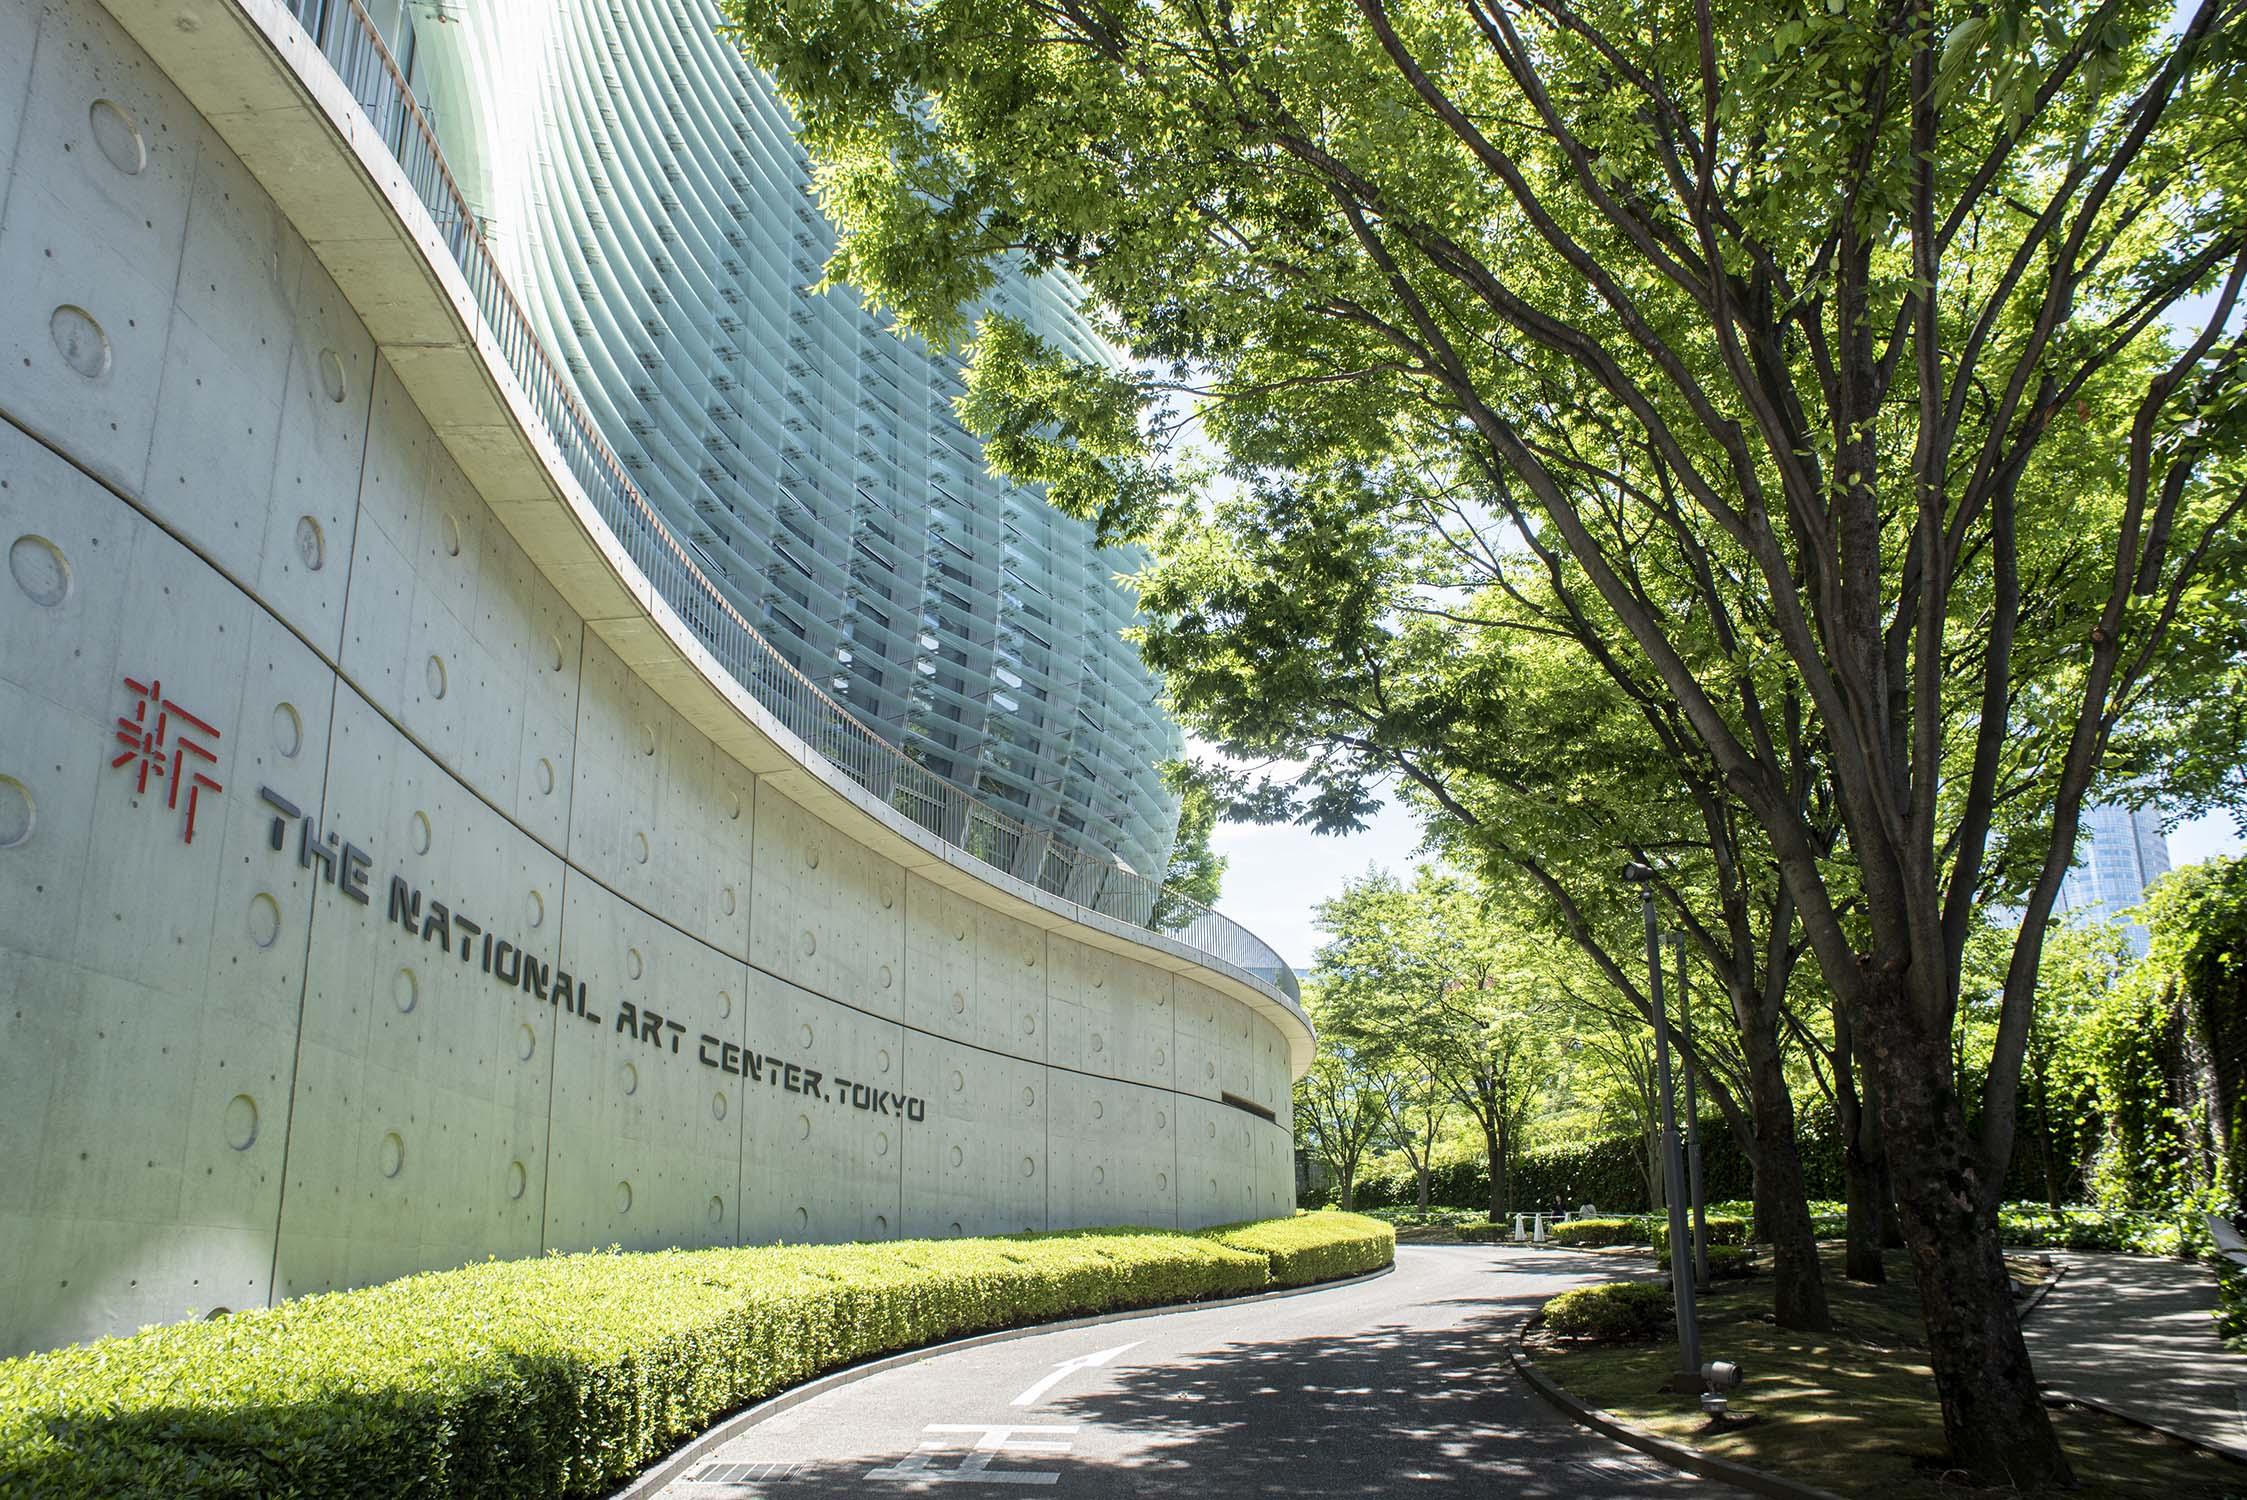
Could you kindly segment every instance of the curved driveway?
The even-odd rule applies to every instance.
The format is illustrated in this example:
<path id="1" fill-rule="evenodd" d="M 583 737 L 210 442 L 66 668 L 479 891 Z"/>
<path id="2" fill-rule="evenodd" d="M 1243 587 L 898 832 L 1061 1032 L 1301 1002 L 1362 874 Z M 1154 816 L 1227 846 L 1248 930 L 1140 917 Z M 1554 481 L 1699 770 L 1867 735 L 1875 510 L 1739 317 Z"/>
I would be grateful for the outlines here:
<path id="1" fill-rule="evenodd" d="M 1395 1274 L 1360 1284 L 1256 1303 L 1203 1308 L 983 1345 L 876 1374 L 777 1414 L 695 1460 L 660 1493 L 667 1500 L 719 1500 L 768 1495 L 788 1500 L 923 1494 L 1079 1497 L 1375 1497 L 1433 1490 L 1472 1496 L 1732 1495 L 1738 1492 L 1676 1473 L 1565 1421 L 1523 1386 L 1504 1358 L 1502 1339 L 1530 1309 L 1568 1285 L 1614 1273 L 1592 1257 L 1475 1246 L 1401 1246 Z"/>

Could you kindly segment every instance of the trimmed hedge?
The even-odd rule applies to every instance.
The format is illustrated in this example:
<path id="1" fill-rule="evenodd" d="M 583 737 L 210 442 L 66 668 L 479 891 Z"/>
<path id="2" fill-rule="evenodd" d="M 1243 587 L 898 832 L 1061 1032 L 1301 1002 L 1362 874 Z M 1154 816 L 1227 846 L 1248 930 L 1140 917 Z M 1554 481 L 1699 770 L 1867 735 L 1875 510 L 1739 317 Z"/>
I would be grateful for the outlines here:
<path id="1" fill-rule="evenodd" d="M 1560 1244 L 1586 1246 L 1619 1246 L 1647 1244 L 1649 1239 L 1649 1226 L 1639 1218 L 1600 1217 L 1574 1219 L 1547 1226 L 1548 1239 Z"/>
<path id="2" fill-rule="evenodd" d="M 1641 1341 L 1658 1336 L 1675 1313 L 1668 1286 L 1657 1282 L 1621 1282 L 1594 1285 L 1569 1291 L 1546 1302 L 1542 1310 L 1546 1324 L 1556 1334 L 1599 1342 Z"/>
<path id="3" fill-rule="evenodd" d="M 1707 1244 L 1712 1247 L 1725 1246 L 1744 1246 L 1751 1242 L 1750 1223 L 1744 1218 L 1709 1213 L 1705 1219 Z M 1668 1251 L 1668 1225 L 1666 1217 L 1658 1217 L 1647 1228 L 1656 1255 L 1666 1255 Z M 1687 1227 L 1687 1240 L 1692 1238 L 1690 1218 Z"/>
<path id="4" fill-rule="evenodd" d="M 1267 1257 L 1271 1285 L 1282 1287 L 1298 1286 L 1360 1274 L 1394 1263 L 1396 1233 L 1390 1225 L 1362 1216 L 1324 1210 L 1289 1218 L 1215 1228 L 1201 1233 L 1227 1247 Z"/>
<path id="5" fill-rule="evenodd" d="M 0 1362 L 0 1494 L 51 1496 L 602 1496 L 722 1414 L 853 1361 L 972 1333 L 1107 1311 L 1252 1292 L 1330 1264 L 1359 1265 L 1391 1243 L 1386 1228 L 1350 1215 L 1321 1215 L 1200 1235 L 1129 1229 L 890 1244 L 591 1254 L 484 1263 Z M 1243 1249 L 1269 1230 L 1278 1249 Z"/>

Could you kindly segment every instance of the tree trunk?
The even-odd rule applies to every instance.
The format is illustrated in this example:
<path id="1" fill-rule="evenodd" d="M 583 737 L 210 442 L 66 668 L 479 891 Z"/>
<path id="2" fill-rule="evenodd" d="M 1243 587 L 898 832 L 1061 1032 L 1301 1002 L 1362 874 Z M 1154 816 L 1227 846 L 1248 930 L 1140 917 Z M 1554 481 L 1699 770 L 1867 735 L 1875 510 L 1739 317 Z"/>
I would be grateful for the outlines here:
<path id="1" fill-rule="evenodd" d="M 1774 1315 L 1779 1328 L 1824 1333 L 1833 1327 L 1807 1203 L 1792 1102 L 1774 1029 L 1757 1024 L 1743 1034 L 1757 1141 L 1755 1172 L 1758 1211 L 1773 1251 Z"/>
<path id="2" fill-rule="evenodd" d="M 1846 1133 L 1843 1154 L 1846 1199 L 1845 1276 L 1852 1281 L 1877 1285 L 1886 1282 L 1883 1254 L 1883 1225 L 1890 1216 L 1881 1202 L 1887 1187 L 1883 1176 L 1868 1153 L 1864 1139 L 1870 1111 L 1859 1111 L 1855 1129 Z"/>
<path id="3" fill-rule="evenodd" d="M 1354 1170 L 1338 1172 L 1339 1186 L 1339 1206 L 1344 1212 L 1353 1211 L 1355 1207 L 1355 1175 Z"/>
<path id="4" fill-rule="evenodd" d="M 1837 1002 L 1833 1010 L 1836 1044 L 1833 1056 L 1836 1116 L 1842 1144 L 1845 1185 L 1845 1277 L 1873 1285 L 1886 1283 L 1884 1250 L 1901 1248 L 1901 1232 L 1896 1217 L 1880 1127 L 1878 1096 L 1869 1061 L 1860 1054 L 1849 1013 Z"/>
<path id="5" fill-rule="evenodd" d="M 1867 1155 L 1872 1181 L 1873 1204 L 1878 1214 L 1880 1244 L 1883 1250 L 1903 1250 L 1906 1246 L 1901 1215 L 1898 1208 L 1895 1180 L 1887 1144 L 1886 1129 L 1880 1102 L 1880 1092 L 1869 1075 L 1865 1080 L 1866 1098 L 1864 1123 Z"/>
<path id="6" fill-rule="evenodd" d="M 1868 975 L 1885 1020 L 1868 1068 L 1878 1072 L 1881 1112 L 1905 1238 L 1915 1272 L 1950 1457 L 1983 1483 L 2027 1490 L 2073 1486 L 2073 1475 L 2046 1412 L 2024 1343 L 1992 1213 L 1983 1210 L 1985 1170 L 1955 1091 L 1946 1038 L 1925 1028 L 1901 976 Z"/>
<path id="7" fill-rule="evenodd" d="M 2062 1199 L 2057 1168 L 2054 1133 L 2052 1127 L 2048 1082 L 2045 1068 L 2040 1061 L 2035 1070 L 2034 1076 L 2038 1121 L 2037 1141 L 2048 1205 L 2056 1210 L 2062 1206 Z"/>
<path id="8" fill-rule="evenodd" d="M 1769 1177 L 1764 1167 L 1762 1142 L 1759 1137 L 1752 1140 L 1748 1153 L 1751 1174 L 1750 1209 L 1750 1226 L 1753 1240 L 1757 1243 L 1773 1243 L 1775 1239 L 1775 1218 L 1772 1210 Z"/>
<path id="9" fill-rule="evenodd" d="M 1837 1043 L 1834 1059 L 1836 1121 L 1841 1140 L 1845 1193 L 1844 1277 L 1851 1280 L 1874 1285 L 1886 1283 L 1882 1233 L 1887 1213 L 1883 1202 L 1888 1186 L 1876 1163 L 1878 1148 L 1876 1113 L 1870 1102 L 1870 1081 L 1862 1078 L 1854 1053 L 1853 1033 L 1842 1012 L 1835 1010 Z"/>
<path id="10" fill-rule="evenodd" d="M 1501 1222 L 1506 1205 L 1506 1169 L 1504 1145 L 1497 1130 L 1487 1125 L 1484 1130 L 1488 1157 L 1490 1189 L 1489 1218 L 1492 1223 Z"/>
<path id="11" fill-rule="evenodd" d="M 1416 1162 L 1415 1167 L 1418 1189 L 1418 1209 L 1423 1218 L 1427 1217 L 1431 1206 L 1431 1184 L 1432 1160 L 1425 1164 Z"/>

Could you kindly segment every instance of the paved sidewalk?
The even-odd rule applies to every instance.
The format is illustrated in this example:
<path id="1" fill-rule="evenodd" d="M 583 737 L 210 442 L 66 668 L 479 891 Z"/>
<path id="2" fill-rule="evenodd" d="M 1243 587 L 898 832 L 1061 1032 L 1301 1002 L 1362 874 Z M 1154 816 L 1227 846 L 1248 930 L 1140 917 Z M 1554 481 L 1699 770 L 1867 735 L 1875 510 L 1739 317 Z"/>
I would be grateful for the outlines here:
<path id="1" fill-rule="evenodd" d="M 2090 1398 L 2247 1459 L 2247 1355 L 2228 1350 L 2216 1336 L 2212 1315 L 2217 1300 L 2214 1274 L 2208 1267 L 2169 1259 L 2069 1251 L 2057 1254 L 2069 1267 L 2063 1279 L 2028 1318 L 2023 1328 L 2038 1373 L 2045 1386 Z"/>

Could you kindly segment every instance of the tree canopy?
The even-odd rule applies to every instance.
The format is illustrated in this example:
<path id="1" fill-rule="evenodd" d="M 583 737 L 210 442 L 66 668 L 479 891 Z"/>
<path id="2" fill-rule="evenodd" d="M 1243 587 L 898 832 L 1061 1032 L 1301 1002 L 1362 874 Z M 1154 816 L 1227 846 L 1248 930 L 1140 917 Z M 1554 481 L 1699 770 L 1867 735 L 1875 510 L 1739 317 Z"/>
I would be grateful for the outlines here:
<path id="1" fill-rule="evenodd" d="M 1161 442 L 1168 397 L 1186 389 L 1237 480 L 1329 515 L 1360 547 L 1452 555 L 1465 593 L 1543 586 L 1529 613 L 1638 705 L 1679 775 L 1707 774 L 1768 849 L 1809 952 L 1862 1037 L 1880 1097 L 1954 1455 L 1973 1470 L 2033 1483 L 2065 1476 L 2016 1331 L 1993 1225 L 2047 918 L 2119 725 L 2193 698 L 2178 685 L 2238 659 L 2243 337 L 2234 317 L 2247 268 L 2242 92 L 2247 0 L 2085 0 L 2035 7 L 1981 0 L 1664 0 L 1354 0 L 1107 5 L 1076 0 L 730 0 L 742 39 L 795 105 L 842 237 L 829 272 L 940 342 L 959 337 L 1002 260 L 1068 270 L 1148 378 L 1072 361 L 1002 318 L 975 324 L 966 413 L 999 464 L 1112 529 L 1146 525 L 1183 490 Z M 1968 1134 L 1951 1048 L 1964 950 L 1993 883 L 2022 892 L 1977 1137 Z"/>

